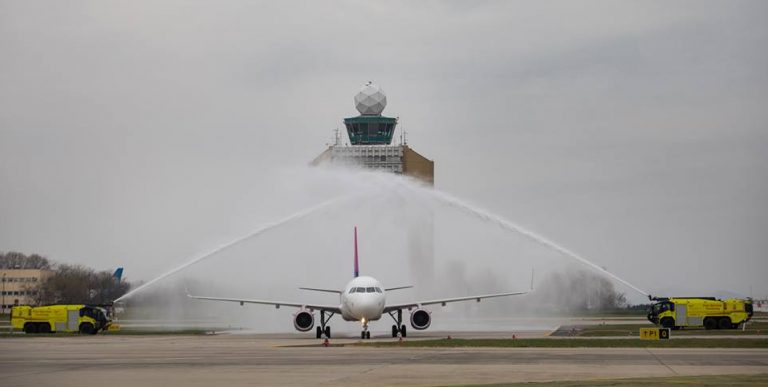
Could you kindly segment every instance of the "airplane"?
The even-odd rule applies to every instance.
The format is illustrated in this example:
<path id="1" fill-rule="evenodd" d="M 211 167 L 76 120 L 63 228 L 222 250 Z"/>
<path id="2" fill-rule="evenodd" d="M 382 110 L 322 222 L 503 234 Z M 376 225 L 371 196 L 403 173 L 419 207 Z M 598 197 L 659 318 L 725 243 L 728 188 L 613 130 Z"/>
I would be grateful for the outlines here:
<path id="1" fill-rule="evenodd" d="M 371 276 L 359 276 L 359 268 L 357 234 L 357 227 L 354 227 L 354 278 L 341 290 L 310 288 L 299 288 L 305 290 L 338 294 L 340 298 L 340 305 L 325 305 L 305 303 L 271 301 L 248 299 L 199 296 L 187 294 L 189 298 L 214 301 L 237 302 L 242 306 L 246 303 L 268 305 L 274 306 L 278 309 L 282 306 L 295 307 L 300 309 L 293 315 L 293 322 L 295 329 L 301 332 L 309 332 L 315 324 L 314 311 L 320 311 L 320 325 L 316 327 L 316 338 L 331 338 L 331 330 L 328 324 L 333 315 L 339 314 L 346 321 L 359 321 L 362 325 L 361 339 L 370 339 L 369 323 L 380 319 L 384 314 L 388 314 L 395 322 L 391 329 L 392 337 L 407 337 L 406 326 L 403 322 L 403 309 L 411 310 L 410 323 L 415 330 L 426 330 L 431 324 L 431 312 L 425 309 L 424 306 L 440 304 L 444 306 L 448 303 L 472 300 L 479 302 L 483 299 L 526 294 L 533 290 L 533 280 L 532 278 L 530 291 L 488 294 L 387 305 L 386 300 L 386 292 L 403 289 L 412 288 L 412 285 L 389 288 L 384 288 L 380 282 Z"/>

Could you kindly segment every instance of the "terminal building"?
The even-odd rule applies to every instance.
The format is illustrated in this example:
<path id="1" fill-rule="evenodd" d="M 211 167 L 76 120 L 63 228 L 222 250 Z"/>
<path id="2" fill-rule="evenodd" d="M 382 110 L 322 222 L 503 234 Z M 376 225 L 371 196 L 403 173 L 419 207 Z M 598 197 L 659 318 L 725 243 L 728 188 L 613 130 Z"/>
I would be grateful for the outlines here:
<path id="1" fill-rule="evenodd" d="M 20 305 L 37 305 L 39 302 L 39 295 L 38 290 L 40 284 L 53 274 L 51 270 L 37 269 L 0 269 L 0 300 L 0 313 L 7 313 L 13 306 Z"/>

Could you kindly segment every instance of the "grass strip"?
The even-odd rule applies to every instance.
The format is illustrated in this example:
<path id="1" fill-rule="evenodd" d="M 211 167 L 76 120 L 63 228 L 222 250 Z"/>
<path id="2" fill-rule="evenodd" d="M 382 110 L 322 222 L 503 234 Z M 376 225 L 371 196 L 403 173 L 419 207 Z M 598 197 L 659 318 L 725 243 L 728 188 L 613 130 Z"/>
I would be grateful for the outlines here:
<path id="1" fill-rule="evenodd" d="M 122 329 L 124 330 L 101 332 L 95 335 L 85 335 L 74 332 L 68 332 L 41 334 L 40 333 L 32 334 L 25 334 L 17 331 L 13 333 L 4 332 L 0 332 L 0 338 L 24 338 L 47 337 L 66 337 L 81 336 L 85 337 L 106 336 L 152 336 L 187 335 L 206 335 L 211 334 L 212 330 L 191 329 L 179 330 L 146 330 Z"/>
<path id="2" fill-rule="evenodd" d="M 757 374 L 753 375 L 715 375 L 693 376 L 658 377 L 646 378 L 608 379 L 573 381 L 540 382 L 489 384 L 484 384 L 481 386 L 507 386 L 511 387 L 528 386 L 567 386 L 571 387 L 592 386 L 622 386 L 626 387 L 637 386 L 678 386 L 682 385 L 703 386 L 743 386 L 764 385 L 766 380 L 768 380 L 768 374 Z"/>
<path id="3" fill-rule="evenodd" d="M 587 347 L 604 348 L 739 348 L 768 348 L 768 339 L 746 338 L 733 339 L 707 338 L 680 338 L 668 340 L 649 341 L 637 339 L 604 339 L 572 338 L 563 339 L 547 338 L 536 338 L 532 339 L 448 339 L 426 340 L 409 340 L 405 341 L 356 343 L 355 345 L 378 347 L 392 347 L 435 348 L 441 347 L 450 348 L 466 347 L 471 348 L 481 347 L 496 348 L 527 348 L 531 347 L 552 348 L 583 348 Z"/>
<path id="4" fill-rule="evenodd" d="M 646 328 L 657 327 L 649 323 L 646 324 L 609 324 L 583 325 L 577 326 L 575 336 L 580 337 L 626 336 L 638 337 L 640 328 Z M 718 336 L 739 336 L 762 335 L 768 334 L 768 322 L 748 322 L 745 329 L 707 330 L 703 328 L 690 328 L 672 331 L 672 336 L 688 336 L 695 335 Z"/>

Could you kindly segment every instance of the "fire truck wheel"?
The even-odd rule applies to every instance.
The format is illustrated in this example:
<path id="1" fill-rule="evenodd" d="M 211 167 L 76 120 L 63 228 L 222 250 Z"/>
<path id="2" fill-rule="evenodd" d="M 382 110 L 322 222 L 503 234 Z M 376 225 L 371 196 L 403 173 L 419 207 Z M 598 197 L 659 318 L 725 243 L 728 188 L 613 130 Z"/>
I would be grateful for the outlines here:
<path id="1" fill-rule="evenodd" d="M 718 328 L 717 327 L 717 322 L 714 318 L 706 317 L 703 322 L 705 329 L 709 329 L 709 330 Z"/>
<path id="2" fill-rule="evenodd" d="M 731 325 L 732 326 L 730 318 L 726 317 L 719 319 L 718 324 L 718 328 L 721 329 L 731 329 Z"/>
<path id="3" fill-rule="evenodd" d="M 51 328 L 49 323 L 40 323 L 37 328 L 38 333 L 51 333 Z"/>
<path id="4" fill-rule="evenodd" d="M 79 328 L 79 332 L 82 334 L 95 334 L 96 332 L 93 325 L 89 323 L 82 323 Z"/>
<path id="5" fill-rule="evenodd" d="M 37 328 L 36 324 L 32 323 L 26 323 L 23 328 L 23 330 L 26 334 L 30 334 L 37 333 Z"/>
<path id="6" fill-rule="evenodd" d="M 670 317 L 666 317 L 661 320 L 661 326 L 665 328 L 673 328 L 675 325 L 674 319 Z"/>

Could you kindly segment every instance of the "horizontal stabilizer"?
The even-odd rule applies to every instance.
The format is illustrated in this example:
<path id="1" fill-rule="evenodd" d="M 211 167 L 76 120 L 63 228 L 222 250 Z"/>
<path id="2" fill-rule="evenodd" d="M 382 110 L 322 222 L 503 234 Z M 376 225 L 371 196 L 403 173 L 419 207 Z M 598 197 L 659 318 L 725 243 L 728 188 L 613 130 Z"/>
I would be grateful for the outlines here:
<path id="1" fill-rule="evenodd" d="M 409 286 L 404 286 L 389 288 L 383 289 L 386 291 L 390 291 L 404 289 L 413 288 L 413 285 L 407 285 Z"/>
<path id="2" fill-rule="evenodd" d="M 314 291 L 321 292 L 333 293 L 337 294 L 341 294 L 342 292 L 338 290 L 329 289 L 313 288 L 299 287 L 299 289 L 304 290 Z"/>

